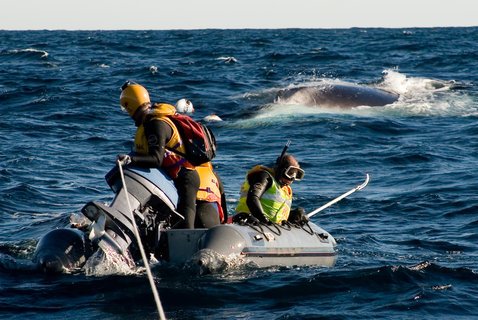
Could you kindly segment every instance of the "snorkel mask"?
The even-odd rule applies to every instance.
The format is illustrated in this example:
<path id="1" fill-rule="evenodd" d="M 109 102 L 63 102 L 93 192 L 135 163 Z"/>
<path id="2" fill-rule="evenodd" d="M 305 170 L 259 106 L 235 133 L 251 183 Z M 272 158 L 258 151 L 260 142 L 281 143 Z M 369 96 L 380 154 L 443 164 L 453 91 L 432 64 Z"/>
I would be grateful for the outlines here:
<path id="1" fill-rule="evenodd" d="M 281 154 L 277 159 L 275 164 L 276 176 L 278 178 L 283 178 L 289 181 L 298 181 L 302 180 L 305 174 L 304 170 L 297 166 L 289 165 L 289 166 L 285 168 L 281 168 L 282 162 L 283 164 L 283 159 L 290 144 L 290 140 L 288 140 Z M 277 171 L 280 170 L 280 172 Z"/>
<path id="2" fill-rule="evenodd" d="M 282 174 L 289 180 L 294 181 L 301 181 L 303 178 L 305 174 L 305 171 L 302 169 L 298 167 L 294 166 L 288 166 L 290 167 L 286 168 Z"/>

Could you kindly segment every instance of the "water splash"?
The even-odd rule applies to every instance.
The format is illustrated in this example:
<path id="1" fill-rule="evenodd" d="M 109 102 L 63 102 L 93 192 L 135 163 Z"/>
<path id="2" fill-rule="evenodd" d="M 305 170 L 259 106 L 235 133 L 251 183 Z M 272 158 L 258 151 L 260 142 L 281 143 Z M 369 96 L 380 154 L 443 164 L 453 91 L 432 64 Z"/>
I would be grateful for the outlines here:
<path id="1" fill-rule="evenodd" d="M 134 274 L 138 272 L 135 268 L 135 264 L 133 260 L 128 253 L 124 255 L 118 253 L 110 246 L 104 243 L 103 242 L 102 249 L 97 250 L 86 262 L 83 268 L 87 276 L 101 276 L 117 274 L 124 274 L 122 275 Z"/>
<path id="2" fill-rule="evenodd" d="M 223 273 L 227 271 L 236 270 L 251 264 L 248 260 L 241 256 L 236 254 L 232 254 L 227 256 L 222 255 L 212 250 L 208 249 L 202 249 L 194 255 L 187 264 L 191 268 L 198 267 L 199 274 L 219 273 Z"/>

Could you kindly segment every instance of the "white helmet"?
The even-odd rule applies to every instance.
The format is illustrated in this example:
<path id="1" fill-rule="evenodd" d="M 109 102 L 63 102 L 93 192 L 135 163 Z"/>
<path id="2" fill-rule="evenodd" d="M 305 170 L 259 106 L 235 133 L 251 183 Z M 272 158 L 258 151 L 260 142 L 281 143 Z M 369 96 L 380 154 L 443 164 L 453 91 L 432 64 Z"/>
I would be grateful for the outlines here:
<path id="1" fill-rule="evenodd" d="M 182 113 L 192 113 L 194 112 L 194 108 L 192 102 L 188 100 L 183 98 L 183 99 L 178 100 L 175 106 L 177 110 L 177 112 Z"/>

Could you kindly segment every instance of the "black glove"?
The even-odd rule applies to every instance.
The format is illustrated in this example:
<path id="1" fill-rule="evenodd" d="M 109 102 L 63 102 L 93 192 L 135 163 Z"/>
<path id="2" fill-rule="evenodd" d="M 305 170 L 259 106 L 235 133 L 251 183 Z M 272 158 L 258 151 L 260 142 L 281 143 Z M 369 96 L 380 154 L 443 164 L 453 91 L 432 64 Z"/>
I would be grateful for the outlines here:
<path id="1" fill-rule="evenodd" d="M 300 225 L 304 225 L 308 223 L 309 222 L 309 218 L 302 207 L 301 208 L 300 206 L 295 209 L 291 210 L 289 216 L 288 221 L 292 223 Z"/>
<path id="2" fill-rule="evenodd" d="M 242 224 L 246 222 L 248 218 L 249 214 L 244 212 L 240 212 L 232 216 L 232 222 L 235 223 Z"/>
<path id="3" fill-rule="evenodd" d="M 262 213 L 256 212 L 255 214 L 251 214 L 251 216 L 253 216 L 257 222 L 260 222 L 266 224 L 272 224 L 272 223 L 266 215 Z"/>
<path id="4" fill-rule="evenodd" d="M 247 223 L 253 224 L 255 225 L 259 224 L 259 220 L 251 214 L 243 212 L 241 212 L 239 213 L 234 215 L 232 219 L 233 223 L 235 223 L 243 225 Z"/>
<path id="5" fill-rule="evenodd" d="M 129 155 L 125 154 L 121 154 L 117 156 L 117 160 L 119 161 L 122 166 L 125 166 L 131 163 L 131 157 Z"/>

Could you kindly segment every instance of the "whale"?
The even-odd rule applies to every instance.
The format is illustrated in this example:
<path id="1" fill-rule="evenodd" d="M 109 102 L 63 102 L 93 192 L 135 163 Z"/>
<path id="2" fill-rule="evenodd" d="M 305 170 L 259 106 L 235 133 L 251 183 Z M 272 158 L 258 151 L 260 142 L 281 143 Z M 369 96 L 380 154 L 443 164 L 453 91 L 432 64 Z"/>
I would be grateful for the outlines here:
<path id="1" fill-rule="evenodd" d="M 375 88 L 351 84 L 338 84 L 328 83 L 314 86 L 302 86 L 284 89 L 278 92 L 274 102 L 280 104 L 290 104 L 311 107 L 337 108 L 344 109 L 348 109 L 360 106 L 368 106 L 373 107 L 384 106 L 396 102 L 399 98 L 398 94 Z"/>

